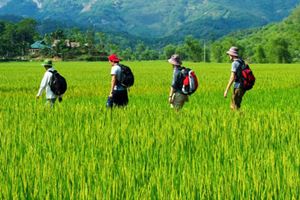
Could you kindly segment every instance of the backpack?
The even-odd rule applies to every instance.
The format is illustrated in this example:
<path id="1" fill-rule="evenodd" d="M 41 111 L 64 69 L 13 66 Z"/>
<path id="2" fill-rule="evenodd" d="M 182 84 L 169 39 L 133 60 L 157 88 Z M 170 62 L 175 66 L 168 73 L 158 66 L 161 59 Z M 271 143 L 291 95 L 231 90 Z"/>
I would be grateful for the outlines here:
<path id="1" fill-rule="evenodd" d="M 198 86 L 198 81 L 197 77 L 195 73 L 192 69 L 183 67 L 181 70 L 182 80 L 182 93 L 187 95 L 191 95 L 192 94 L 197 90 Z"/>
<path id="2" fill-rule="evenodd" d="M 118 80 L 119 83 L 123 86 L 127 88 L 133 86 L 134 82 L 134 76 L 130 68 L 127 66 L 120 64 L 119 65 L 121 68 L 121 80 Z"/>
<path id="3" fill-rule="evenodd" d="M 248 90 L 252 89 L 253 85 L 254 87 L 255 81 L 255 77 L 253 73 L 248 64 L 247 64 L 243 61 L 238 61 L 241 65 L 242 63 L 241 78 L 241 84 L 243 89 L 247 91 Z"/>
<path id="4" fill-rule="evenodd" d="M 51 90 L 54 94 L 59 96 L 60 95 L 64 94 L 67 89 L 67 83 L 64 77 L 59 74 L 56 70 L 52 71 L 48 71 L 52 73 L 52 77 L 51 77 L 49 85 L 50 85 Z"/>

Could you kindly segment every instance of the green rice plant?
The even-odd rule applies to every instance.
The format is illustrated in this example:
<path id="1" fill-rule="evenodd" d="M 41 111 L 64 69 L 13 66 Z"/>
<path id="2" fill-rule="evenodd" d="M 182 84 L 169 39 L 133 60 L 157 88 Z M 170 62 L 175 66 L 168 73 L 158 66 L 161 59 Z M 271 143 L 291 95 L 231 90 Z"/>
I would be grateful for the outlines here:
<path id="1" fill-rule="evenodd" d="M 126 108 L 106 109 L 105 104 L 110 86 L 110 67 L 108 63 L 62 62 L 55 63 L 55 67 L 66 77 L 69 86 L 62 103 L 56 103 L 54 110 L 46 106 L 44 98 L 36 101 L 35 98 L 44 70 L 39 63 L 0 63 L 0 70 L 0 199 L 272 199 L 299 199 L 300 190 L 300 148 L 299 144 L 300 98 L 300 65 L 251 65 L 257 79 L 254 88 L 245 95 L 240 112 L 232 112 L 229 107 L 230 98 L 224 99 L 223 94 L 230 75 L 230 64 L 183 63 L 195 70 L 200 82 L 198 91 L 190 97 L 189 101 L 179 113 L 171 109 L 168 103 L 168 96 L 172 75 L 172 67 L 165 61 L 150 61 L 148 62 L 127 62 L 135 74 L 136 81 L 129 93 L 129 104 Z"/>

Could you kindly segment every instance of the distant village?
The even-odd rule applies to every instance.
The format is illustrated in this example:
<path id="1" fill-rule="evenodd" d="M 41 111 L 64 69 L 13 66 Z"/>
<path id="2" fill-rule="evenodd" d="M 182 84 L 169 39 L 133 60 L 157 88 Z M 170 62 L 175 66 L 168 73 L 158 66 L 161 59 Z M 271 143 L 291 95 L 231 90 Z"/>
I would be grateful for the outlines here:
<path id="1" fill-rule="evenodd" d="M 82 44 L 80 42 L 72 41 L 68 39 L 63 40 L 55 39 L 52 43 L 51 45 L 47 44 L 44 40 L 39 40 L 30 45 L 29 53 L 29 57 L 34 60 L 34 59 L 38 60 L 43 59 L 48 56 L 52 57 L 55 60 L 70 60 L 74 59 L 78 60 L 84 54 L 88 52 L 89 56 L 83 56 L 82 59 L 85 60 L 95 61 L 98 60 L 106 60 L 108 55 L 108 53 L 104 52 L 100 52 L 95 49 L 90 49 L 91 44 L 90 46 L 87 42 Z"/>

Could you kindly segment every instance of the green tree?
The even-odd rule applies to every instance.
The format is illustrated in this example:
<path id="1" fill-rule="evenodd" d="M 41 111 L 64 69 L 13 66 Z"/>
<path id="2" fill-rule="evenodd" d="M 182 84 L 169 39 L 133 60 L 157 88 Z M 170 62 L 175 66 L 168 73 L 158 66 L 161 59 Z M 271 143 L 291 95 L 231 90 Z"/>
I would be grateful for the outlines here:
<path id="1" fill-rule="evenodd" d="M 1 21 L 0 22 L 0 56 L 3 57 L 5 53 L 5 46 L 4 44 L 5 42 L 3 37 L 5 30 L 6 23 Z"/>
<path id="2" fill-rule="evenodd" d="M 144 43 L 142 42 L 140 42 L 136 45 L 135 50 L 135 59 L 139 60 L 139 61 L 143 59 L 142 55 L 143 53 L 146 49 L 146 47 Z"/>
<path id="3" fill-rule="evenodd" d="M 35 20 L 31 19 L 25 19 L 21 21 L 15 26 L 17 26 L 15 31 L 16 33 L 16 41 L 19 45 L 21 54 L 23 57 L 26 53 L 27 54 L 29 47 L 30 49 L 30 44 L 32 44 L 33 43 L 35 38 L 37 38 L 37 34 L 38 36 L 36 29 L 37 23 Z"/>
<path id="4" fill-rule="evenodd" d="M 141 56 L 142 60 L 157 60 L 159 57 L 159 55 L 157 51 L 149 49 L 148 47 L 144 52 L 142 52 Z"/>
<path id="5" fill-rule="evenodd" d="M 166 46 L 165 46 L 163 50 L 165 58 L 166 59 L 170 58 L 174 53 L 175 55 L 176 50 L 176 46 L 171 44 L 170 44 Z"/>
<path id="6" fill-rule="evenodd" d="M 56 40 L 60 40 L 65 39 L 65 35 L 64 30 L 60 29 L 57 29 L 57 30 L 51 33 L 50 36 L 52 37 L 52 41 Z"/>
<path id="7" fill-rule="evenodd" d="M 117 55 L 121 53 L 120 47 L 117 45 L 113 43 L 109 43 L 111 44 L 108 44 L 109 53 L 112 54 L 117 54 Z"/>
<path id="8" fill-rule="evenodd" d="M 211 45 L 211 56 L 213 61 L 219 63 L 223 61 L 222 58 L 223 57 L 222 54 L 224 54 L 222 47 L 219 43 L 215 43 Z"/>
<path id="9" fill-rule="evenodd" d="M 191 36 L 187 36 L 185 39 L 185 47 L 187 50 L 188 55 L 188 59 L 195 62 L 201 61 L 203 57 L 203 51 L 199 40 L 196 39 Z"/>
<path id="10" fill-rule="evenodd" d="M 97 32 L 95 38 L 96 36 L 97 46 L 98 51 L 103 52 L 107 52 L 108 50 L 107 48 L 108 44 L 107 46 L 108 41 L 107 43 L 107 38 L 106 34 L 101 32 Z"/>
<path id="11" fill-rule="evenodd" d="M 291 56 L 289 52 L 289 45 L 288 41 L 282 38 L 279 38 L 272 40 L 270 46 L 270 58 L 272 62 L 281 63 L 290 63 L 292 59 L 291 60 Z"/>
<path id="12" fill-rule="evenodd" d="M 231 46 L 235 46 L 239 48 L 239 54 L 242 58 L 243 54 L 243 52 L 241 51 L 243 51 L 240 45 L 237 44 L 236 38 L 232 37 L 229 37 L 224 39 L 218 44 L 220 44 L 220 48 L 219 52 L 220 51 L 218 55 L 220 56 L 221 60 L 221 62 L 230 62 L 230 61 L 227 54 L 226 53 L 229 49 Z"/>
<path id="13" fill-rule="evenodd" d="M 175 53 L 179 55 L 182 60 L 186 60 L 188 57 L 187 50 L 185 46 L 183 45 L 178 45 L 176 48 Z"/>
<path id="14" fill-rule="evenodd" d="M 126 49 L 122 51 L 120 55 L 122 59 L 127 60 L 127 61 L 132 60 L 133 56 L 134 58 L 132 50 L 129 46 L 127 49 L 126 47 Z"/>
<path id="15" fill-rule="evenodd" d="M 5 22 L 4 21 L 0 21 L 0 37 L 5 30 Z"/>
<path id="16" fill-rule="evenodd" d="M 266 56 L 265 51 L 261 45 L 259 45 L 256 49 L 255 55 L 254 58 L 255 56 L 255 61 L 259 63 L 265 63 L 267 60 Z"/>
<path id="17" fill-rule="evenodd" d="M 10 58 L 17 55 L 20 55 L 19 49 L 20 50 L 18 43 L 16 39 L 16 35 L 15 28 L 16 30 L 16 25 L 11 23 L 6 23 L 5 26 L 5 30 L 1 36 L 2 41 L 2 45 L 3 49 L 2 52 L 2 56 L 6 58 Z"/>
<path id="18" fill-rule="evenodd" d="M 87 30 L 85 33 L 85 41 L 84 39 L 85 43 L 84 44 L 86 48 L 87 52 L 90 55 L 88 56 L 93 56 L 95 54 L 96 50 L 95 43 L 96 43 L 95 36 L 95 32 L 92 30 Z M 119 49 L 118 49 L 114 46 L 112 44 L 111 49 L 113 51 L 115 51 L 115 53 L 119 53 Z"/>

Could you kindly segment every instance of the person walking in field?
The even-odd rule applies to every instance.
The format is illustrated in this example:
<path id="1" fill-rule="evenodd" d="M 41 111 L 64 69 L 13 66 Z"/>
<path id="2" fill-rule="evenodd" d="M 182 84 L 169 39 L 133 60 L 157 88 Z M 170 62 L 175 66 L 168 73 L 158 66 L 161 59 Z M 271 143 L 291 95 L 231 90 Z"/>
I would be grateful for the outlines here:
<path id="1" fill-rule="evenodd" d="M 167 60 L 171 65 L 172 63 L 173 71 L 173 77 L 171 86 L 169 94 L 169 102 L 172 108 L 174 108 L 177 110 L 181 109 L 185 103 L 186 102 L 188 101 L 188 95 L 182 93 L 182 77 L 181 70 L 184 68 L 180 65 L 182 65 L 182 62 L 179 56 L 180 55 L 175 54 L 171 56 L 171 58 Z"/>
<path id="2" fill-rule="evenodd" d="M 238 48 L 233 46 L 226 52 L 229 56 L 229 57 L 232 62 L 231 73 L 229 81 L 226 88 L 224 92 L 224 98 L 226 98 L 228 94 L 228 92 L 232 84 L 234 84 L 234 87 L 232 96 L 231 100 L 231 104 L 230 106 L 232 110 L 236 110 L 240 109 L 242 100 L 244 95 L 246 91 L 243 89 L 242 84 L 242 68 L 244 64 L 244 61 L 239 57 L 238 52 Z"/>
<path id="3" fill-rule="evenodd" d="M 66 82 L 62 84 L 64 88 L 60 87 L 62 86 L 60 78 L 64 79 L 62 81 L 65 81 L 64 78 L 59 75 L 55 69 L 54 68 L 52 62 L 52 60 L 45 60 L 42 65 L 45 69 L 46 71 L 40 84 L 40 87 L 36 97 L 38 100 L 42 94 L 45 89 L 46 91 L 46 96 L 47 104 L 49 103 L 52 108 L 57 99 L 60 103 L 62 100 L 62 96 L 63 94 L 66 90 Z M 58 79 L 54 79 L 54 76 L 57 77 L 59 76 L 59 81 Z"/>
<path id="4" fill-rule="evenodd" d="M 108 58 L 109 63 L 110 61 L 111 67 L 111 85 L 109 94 L 107 102 L 107 107 L 111 108 L 115 105 L 116 106 L 120 106 L 122 107 L 127 105 L 129 100 L 128 101 L 128 96 L 127 87 L 125 87 L 122 83 L 121 85 L 122 72 L 120 61 L 120 60 L 116 54 L 111 54 Z"/>

